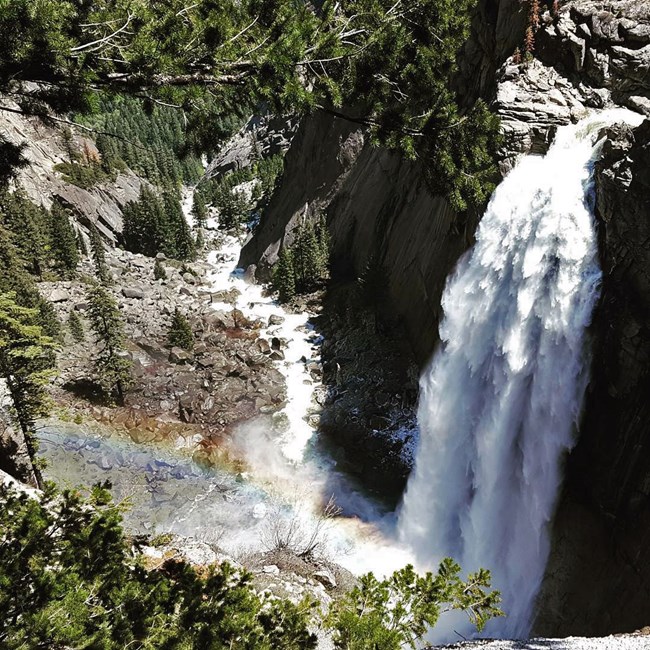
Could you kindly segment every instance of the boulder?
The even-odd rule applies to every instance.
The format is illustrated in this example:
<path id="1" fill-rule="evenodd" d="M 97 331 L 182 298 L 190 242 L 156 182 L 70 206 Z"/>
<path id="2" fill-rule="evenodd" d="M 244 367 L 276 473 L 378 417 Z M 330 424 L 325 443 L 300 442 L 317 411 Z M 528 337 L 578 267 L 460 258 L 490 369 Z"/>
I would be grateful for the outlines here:
<path id="1" fill-rule="evenodd" d="M 216 292 L 211 293 L 211 303 L 226 303 L 232 305 L 236 304 L 237 299 L 241 293 L 234 287 L 229 290 L 223 290 Z"/>
<path id="2" fill-rule="evenodd" d="M 48 297 L 49 301 L 55 303 L 64 302 L 70 299 L 70 294 L 66 289 L 62 288 L 54 288 L 50 293 Z"/>
<path id="3" fill-rule="evenodd" d="M 333 589 L 337 587 L 336 579 L 332 571 L 326 568 L 322 568 L 312 574 L 313 578 L 328 589 Z"/>
<path id="4" fill-rule="evenodd" d="M 266 565 L 262 567 L 262 572 L 266 574 L 274 575 L 278 575 L 280 574 L 280 570 L 278 566 L 276 565 Z"/>
<path id="5" fill-rule="evenodd" d="M 271 354 L 272 350 L 270 345 L 268 341 L 263 338 L 259 338 L 256 342 L 255 347 L 263 354 Z"/>
<path id="6" fill-rule="evenodd" d="M 234 328 L 235 326 L 233 315 L 220 310 L 217 310 L 205 316 L 203 319 L 207 332 Z"/>
<path id="7" fill-rule="evenodd" d="M 193 359 L 193 355 L 189 352 L 181 348 L 177 347 L 172 347 L 169 356 L 169 360 L 171 363 L 180 364 L 191 363 Z"/>
<path id="8" fill-rule="evenodd" d="M 123 287 L 121 291 L 123 296 L 126 298 L 139 299 L 143 299 L 145 296 L 144 288 L 136 286 L 132 286 L 130 287 Z"/>

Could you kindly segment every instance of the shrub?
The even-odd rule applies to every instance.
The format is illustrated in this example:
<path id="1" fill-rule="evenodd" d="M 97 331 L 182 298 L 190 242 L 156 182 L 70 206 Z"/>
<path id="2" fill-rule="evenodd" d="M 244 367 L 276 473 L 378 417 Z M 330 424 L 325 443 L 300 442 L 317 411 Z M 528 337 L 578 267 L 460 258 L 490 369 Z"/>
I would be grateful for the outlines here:
<path id="1" fill-rule="evenodd" d="M 101 486 L 94 486 L 86 503 L 78 492 L 67 491 L 59 495 L 49 485 L 40 500 L 16 493 L 5 486 L 0 486 L 0 526 L 3 542 L 0 546 L 0 643 L 4 649 L 83 647 L 122 650 L 127 647 L 143 650 L 197 648 L 212 650 L 227 648 L 266 650 L 308 650 L 316 647 L 316 638 L 308 629 L 311 609 L 306 601 L 297 605 L 273 599 L 268 594 L 256 595 L 251 586 L 251 574 L 235 569 L 226 562 L 199 572 L 184 562 L 170 559 L 154 570 L 146 571 L 139 551 L 132 555 L 121 525 L 121 510 L 111 502 L 109 493 Z"/>
<path id="2" fill-rule="evenodd" d="M 176 308 L 175 309 L 168 335 L 168 342 L 171 347 L 179 347 L 190 351 L 193 348 L 194 340 L 192 329 L 186 317 Z"/>
<path id="3" fill-rule="evenodd" d="M 68 328 L 73 338 L 76 342 L 81 342 L 84 340 L 85 336 L 83 325 L 80 318 L 76 312 L 77 311 L 72 310 L 68 318 Z"/>
<path id="4" fill-rule="evenodd" d="M 461 580 L 459 565 L 448 558 L 443 560 L 436 574 L 428 573 L 420 577 L 410 565 L 394 573 L 386 580 L 379 580 L 371 573 L 362 577 L 358 585 L 341 600 L 332 604 L 327 623 L 334 631 L 335 647 L 342 650 L 400 650 L 405 647 L 416 648 L 428 629 L 435 625 L 441 613 L 450 610 L 459 610 L 465 612 L 480 631 L 489 619 L 503 614 L 498 608 L 500 597 L 497 591 L 486 592 L 490 585 L 490 573 L 483 569 L 468 576 L 466 581 Z"/>
<path id="5" fill-rule="evenodd" d="M 153 273 L 155 280 L 163 280 L 167 279 L 167 273 L 163 265 L 159 259 L 156 259 L 154 264 Z"/>

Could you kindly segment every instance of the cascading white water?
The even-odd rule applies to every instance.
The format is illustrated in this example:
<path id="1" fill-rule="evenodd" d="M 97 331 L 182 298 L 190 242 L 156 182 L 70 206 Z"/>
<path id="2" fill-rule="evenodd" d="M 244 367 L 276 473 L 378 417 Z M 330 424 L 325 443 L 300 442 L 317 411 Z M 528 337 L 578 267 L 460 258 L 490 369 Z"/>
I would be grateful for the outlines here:
<path id="1" fill-rule="evenodd" d="M 421 437 L 414 471 L 405 494 L 399 522 L 400 538 L 411 547 L 419 565 L 434 568 L 442 557 L 454 556 L 468 572 L 482 566 L 492 571 L 493 585 L 501 591 L 506 617 L 491 622 L 486 633 L 493 636 L 522 637 L 529 633 L 534 602 L 542 579 L 549 550 L 547 530 L 560 484 L 562 459 L 573 444 L 576 421 L 580 411 L 589 366 L 584 341 L 601 280 L 592 210 L 592 167 L 599 146 L 595 143 L 600 127 L 617 122 L 640 123 L 643 118 L 626 110 L 611 110 L 562 128 L 546 157 L 525 156 L 498 187 L 479 226 L 476 244 L 460 262 L 444 291 L 440 347 L 422 378 L 419 414 Z M 457 631 L 467 633 L 457 619 L 434 636 L 442 640 Z"/>

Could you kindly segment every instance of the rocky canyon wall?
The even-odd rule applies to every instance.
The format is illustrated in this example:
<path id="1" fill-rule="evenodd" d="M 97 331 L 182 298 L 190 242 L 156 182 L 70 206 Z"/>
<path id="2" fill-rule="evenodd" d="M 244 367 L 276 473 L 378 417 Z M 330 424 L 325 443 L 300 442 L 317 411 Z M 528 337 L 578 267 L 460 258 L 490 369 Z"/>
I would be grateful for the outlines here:
<path id="1" fill-rule="evenodd" d="M 357 126 L 321 112 L 303 122 L 287 158 L 281 191 L 275 195 L 258 231 L 243 249 L 240 264 L 244 266 L 255 265 L 257 278 L 266 280 L 282 246 L 290 245 L 302 220 L 325 214 L 332 237 L 334 273 L 343 278 L 358 277 L 371 256 L 384 268 L 389 279 L 391 303 L 386 309 L 403 320 L 418 359 L 423 363 L 430 354 L 435 340 L 440 309 L 440 298 L 446 276 L 459 256 L 471 242 L 476 223 L 474 218 L 459 219 L 442 198 L 431 195 L 422 177 L 420 165 L 365 143 L 363 133 Z"/>
<path id="2" fill-rule="evenodd" d="M 70 161 L 63 140 L 62 128 L 45 124 L 38 118 L 31 118 L 8 112 L 0 112 L 0 128 L 4 137 L 15 144 L 24 145 L 23 154 L 28 164 L 19 171 L 15 185 L 22 187 L 33 202 L 49 207 L 54 197 L 70 208 L 74 217 L 80 225 L 87 228 L 91 224 L 95 225 L 106 241 L 114 244 L 122 228 L 122 209 L 126 202 L 138 200 L 142 180 L 129 170 L 119 174 L 113 182 L 99 184 L 89 189 L 84 189 L 63 180 L 62 175 L 55 170 L 55 166 Z M 75 146 L 82 150 L 85 145 L 95 152 L 95 145 L 91 139 L 75 136 Z M 17 106 L 5 97 L 4 104 L 17 110 Z"/>
<path id="3" fill-rule="evenodd" d="M 650 576 L 650 453 L 650 384 L 648 366 L 650 358 L 650 233 L 648 223 L 650 187 L 650 128 L 643 126 L 632 133 L 625 130 L 613 132 L 598 171 L 598 212 L 604 280 L 603 293 L 594 324 L 594 368 L 578 444 L 567 465 L 567 481 L 553 532 L 553 550 L 538 610 L 537 631 L 548 635 L 597 634 L 635 629 L 647 624 Z M 432 196 L 422 179 L 420 163 L 407 162 L 383 150 L 370 148 L 357 126 L 318 113 L 302 123 L 287 157 L 283 182 L 259 228 L 242 253 L 241 265 L 255 266 L 258 278 L 267 279 L 281 247 L 290 244 L 299 221 L 325 213 L 332 234 L 335 271 L 343 276 L 358 276 L 370 255 L 378 258 L 389 276 L 389 309 L 403 321 L 410 344 L 420 365 L 431 355 L 437 338 L 441 294 L 446 277 L 463 251 L 471 244 L 478 219 L 454 215 L 441 197 Z M 471 39 L 463 55 L 459 88 L 468 101 L 483 95 L 501 116 L 505 143 L 501 171 L 506 172 L 521 153 L 544 153 L 558 126 L 580 119 L 590 110 L 620 104 L 650 116 L 650 2 L 637 0 L 561 2 L 558 16 L 544 10 L 536 40 L 534 61 L 518 65 L 510 57 L 522 42 L 528 15 L 528 2 L 486 0 L 480 3 Z"/>

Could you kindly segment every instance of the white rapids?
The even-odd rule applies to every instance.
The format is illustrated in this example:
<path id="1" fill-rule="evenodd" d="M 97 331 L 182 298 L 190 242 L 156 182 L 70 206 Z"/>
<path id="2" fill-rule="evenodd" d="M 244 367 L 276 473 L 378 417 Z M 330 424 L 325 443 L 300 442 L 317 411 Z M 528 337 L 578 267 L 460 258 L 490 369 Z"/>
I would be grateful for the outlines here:
<path id="1" fill-rule="evenodd" d="M 586 352 L 586 335 L 601 282 L 592 205 L 592 169 L 600 146 L 596 142 L 600 128 L 616 122 L 641 123 L 642 117 L 622 109 L 604 112 L 560 129 L 546 157 L 525 156 L 497 189 L 480 224 L 475 246 L 461 259 L 444 292 L 440 347 L 422 377 L 419 411 L 420 440 L 415 469 L 405 494 L 399 521 L 400 539 L 411 547 L 420 568 L 433 567 L 445 556 L 455 557 L 467 572 L 484 566 L 492 571 L 493 585 L 501 591 L 506 617 L 489 622 L 487 635 L 521 638 L 529 633 L 535 599 L 542 580 L 549 551 L 548 529 L 562 478 L 562 462 L 572 444 L 588 376 L 589 356 Z M 471 630 L 453 616 L 436 628 L 435 641 L 457 638 L 452 630 L 471 635 Z"/>
<path id="2" fill-rule="evenodd" d="M 313 378 L 309 370 L 310 363 L 319 361 L 321 338 L 311 322 L 309 313 L 295 313 L 285 309 L 262 286 L 246 281 L 244 269 L 237 268 L 243 238 L 218 230 L 218 216 L 207 219 L 208 235 L 217 235 L 219 242 L 218 249 L 208 252 L 207 262 L 210 269 L 207 278 L 213 292 L 238 290 L 235 304 L 214 302 L 212 308 L 229 312 L 235 307 L 251 320 L 261 320 L 264 324 L 259 334 L 270 341 L 274 337 L 282 340 L 284 359 L 276 362 L 276 367 L 285 376 L 287 395 L 286 404 L 280 412 L 287 419 L 283 434 L 276 435 L 254 421 L 240 426 L 233 432 L 231 445 L 247 462 L 250 471 L 246 479 L 272 492 L 273 498 L 288 505 L 305 530 L 311 530 L 324 502 L 332 495 L 343 514 L 328 522 L 326 539 L 329 553 L 336 561 L 357 574 L 372 570 L 383 576 L 403 566 L 411 559 L 409 555 L 395 545 L 392 535 L 394 528 L 394 513 L 388 513 L 360 491 L 356 485 L 336 469 L 335 463 L 310 450 L 310 444 L 315 438 L 317 425 L 309 416 L 319 410 L 314 400 L 315 391 L 322 390 L 322 384 Z M 189 223 L 193 222 L 191 214 L 193 188 L 185 188 L 183 199 L 183 210 Z M 255 515 L 264 521 L 280 515 L 260 502 Z"/>

